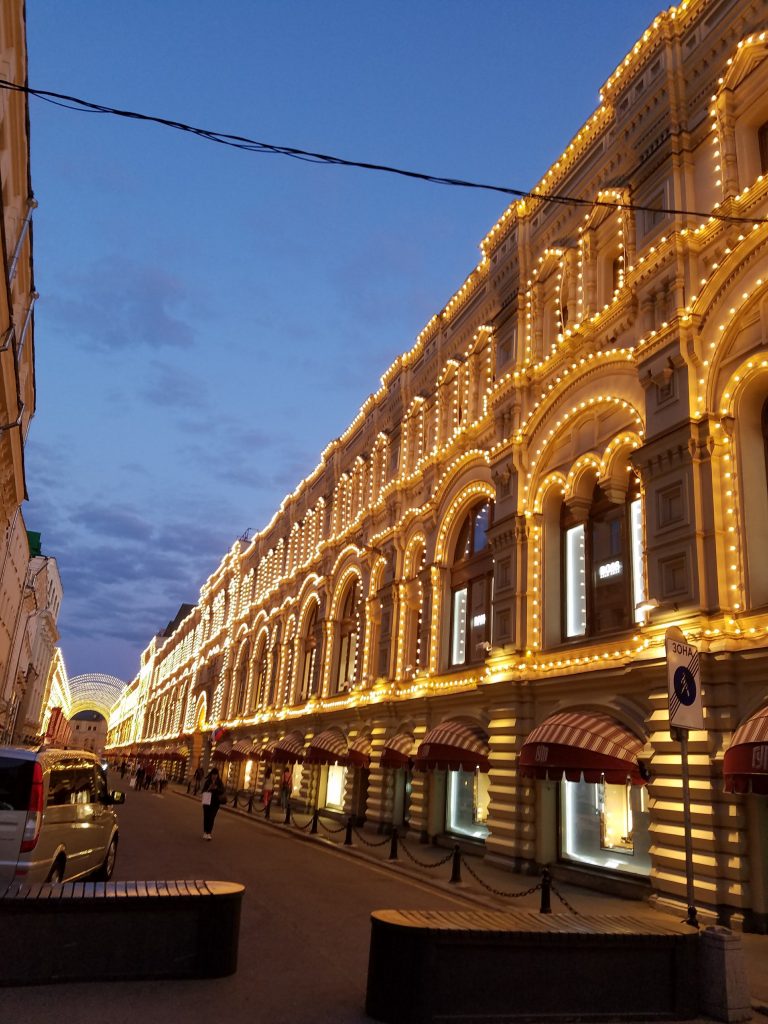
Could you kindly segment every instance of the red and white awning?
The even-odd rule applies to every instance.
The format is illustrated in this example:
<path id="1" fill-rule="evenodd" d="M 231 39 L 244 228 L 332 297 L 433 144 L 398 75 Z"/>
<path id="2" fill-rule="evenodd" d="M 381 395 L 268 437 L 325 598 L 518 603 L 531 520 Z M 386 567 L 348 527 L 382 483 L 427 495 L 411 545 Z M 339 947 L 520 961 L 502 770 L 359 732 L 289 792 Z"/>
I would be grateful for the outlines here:
<path id="1" fill-rule="evenodd" d="M 261 747 L 247 739 L 243 739 L 237 741 L 233 744 L 229 755 L 229 759 L 235 761 L 240 761 L 250 759 L 258 759 L 261 752 Z"/>
<path id="2" fill-rule="evenodd" d="M 329 765 L 334 764 L 347 765 L 349 761 L 348 754 L 349 750 L 346 738 L 342 733 L 334 729 L 330 729 L 321 732 L 311 740 L 306 756 L 307 764 L 324 764 Z"/>
<path id="3" fill-rule="evenodd" d="M 768 705 L 753 715 L 735 731 L 731 744 L 725 754 L 723 764 L 724 786 L 726 792 L 768 794 Z"/>
<path id="4" fill-rule="evenodd" d="M 419 747 L 414 766 L 416 770 L 423 771 L 434 769 L 473 771 L 477 769 L 484 772 L 489 771 L 488 746 L 485 732 L 479 725 L 458 721 L 449 720 L 430 730 Z"/>
<path id="5" fill-rule="evenodd" d="M 385 768 L 395 769 L 411 767 L 414 741 L 411 736 L 404 734 L 399 734 L 387 739 L 380 758 L 380 767 Z"/>
<path id="6" fill-rule="evenodd" d="M 348 754 L 348 762 L 351 767 L 358 767 L 368 769 L 371 763 L 372 747 L 370 740 L 366 737 L 362 736 L 357 738 L 350 743 Z"/>
<path id="7" fill-rule="evenodd" d="M 643 748 L 643 742 L 613 718 L 605 714 L 584 712 L 562 712 L 551 716 L 531 732 L 522 748 L 518 765 L 519 772 L 523 777 L 558 780 L 564 776 L 569 781 L 605 782 L 621 784 L 628 781 L 641 786 L 644 782 L 637 759 Z"/>
<path id="8" fill-rule="evenodd" d="M 262 759 L 267 762 L 274 762 L 288 764 L 302 763 L 304 759 L 304 740 L 298 733 L 291 733 L 278 740 L 273 740 L 264 747 L 261 754 Z"/>
<path id="9" fill-rule="evenodd" d="M 212 753 L 212 760 L 227 760 L 229 759 L 233 744 L 230 740 L 224 740 L 216 745 L 216 746 Z"/>

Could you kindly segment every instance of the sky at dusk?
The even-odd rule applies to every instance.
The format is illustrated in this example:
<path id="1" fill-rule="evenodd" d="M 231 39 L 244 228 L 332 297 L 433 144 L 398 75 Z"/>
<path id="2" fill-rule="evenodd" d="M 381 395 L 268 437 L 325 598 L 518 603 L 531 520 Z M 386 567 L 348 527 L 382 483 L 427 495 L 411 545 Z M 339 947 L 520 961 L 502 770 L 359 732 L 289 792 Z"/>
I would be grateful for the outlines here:
<path id="1" fill-rule="evenodd" d="M 27 447 L 27 529 L 42 531 L 43 553 L 57 557 L 64 588 L 59 640 L 70 675 L 100 671 L 130 680 L 138 670 L 140 652 L 185 601 L 196 602 L 202 584 L 238 535 L 264 527 L 283 498 L 314 468 L 324 447 L 343 431 L 392 361 L 444 305 L 479 260 L 479 242 L 505 208 L 505 197 L 224 148 L 162 127 L 61 108 L 30 99 L 35 223 L 37 409 Z M 282 145 L 523 189 L 532 188 L 598 104 L 598 90 L 661 7 L 647 0 L 555 0 L 547 4 L 500 0 L 228 0 L 219 4 L 195 0 L 27 0 L 29 85 Z"/>

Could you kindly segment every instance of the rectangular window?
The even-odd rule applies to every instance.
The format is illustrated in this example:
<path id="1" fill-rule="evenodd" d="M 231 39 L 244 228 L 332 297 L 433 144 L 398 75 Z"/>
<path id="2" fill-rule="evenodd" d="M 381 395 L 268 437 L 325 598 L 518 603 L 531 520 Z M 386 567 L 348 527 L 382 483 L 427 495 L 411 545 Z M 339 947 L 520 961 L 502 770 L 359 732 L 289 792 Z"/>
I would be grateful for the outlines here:
<path id="1" fill-rule="evenodd" d="M 468 593 L 467 586 L 453 592 L 452 606 L 451 665 L 463 665 L 466 660 L 467 616 Z"/>
<path id="2" fill-rule="evenodd" d="M 561 852 L 563 859 L 638 875 L 649 875 L 651 866 L 649 849 L 650 845 L 648 801 L 646 787 L 603 783 L 569 782 L 563 780 L 560 785 L 561 823 Z"/>
<path id="3" fill-rule="evenodd" d="M 339 765 L 329 765 L 328 770 L 326 794 L 326 807 L 337 810 L 343 811 L 344 807 L 345 786 L 346 780 L 346 768 Z"/>
<path id="4" fill-rule="evenodd" d="M 487 773 L 458 771 L 448 771 L 447 776 L 446 813 L 446 831 L 479 839 L 485 839 L 490 832 L 485 823 L 488 815 L 489 797 L 489 779 Z"/>
<path id="5" fill-rule="evenodd" d="M 644 621 L 646 613 L 638 610 L 638 605 L 642 603 L 646 598 L 643 565 L 643 537 L 642 514 L 642 501 L 638 498 L 631 502 L 630 511 L 631 555 L 634 617 L 634 621 L 639 623 Z"/>
<path id="6" fill-rule="evenodd" d="M 585 527 L 582 523 L 567 530 L 565 538 L 565 593 L 566 637 L 570 638 L 585 635 L 587 619 Z"/>

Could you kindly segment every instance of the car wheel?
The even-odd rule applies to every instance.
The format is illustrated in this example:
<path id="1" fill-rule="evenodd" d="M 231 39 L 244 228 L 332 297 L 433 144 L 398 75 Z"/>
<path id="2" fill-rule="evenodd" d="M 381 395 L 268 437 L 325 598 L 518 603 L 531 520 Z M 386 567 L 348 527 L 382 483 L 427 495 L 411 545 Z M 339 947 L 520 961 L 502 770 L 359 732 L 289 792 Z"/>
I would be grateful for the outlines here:
<path id="1" fill-rule="evenodd" d="M 63 881 L 64 869 L 64 862 L 60 857 L 53 865 L 48 875 L 47 882 L 53 884 L 59 884 Z"/>
<path id="2" fill-rule="evenodd" d="M 95 877 L 101 881 L 109 881 L 112 876 L 115 866 L 117 850 L 117 839 L 113 838 L 110 842 L 109 846 L 107 850 L 103 864 L 96 873 Z"/>

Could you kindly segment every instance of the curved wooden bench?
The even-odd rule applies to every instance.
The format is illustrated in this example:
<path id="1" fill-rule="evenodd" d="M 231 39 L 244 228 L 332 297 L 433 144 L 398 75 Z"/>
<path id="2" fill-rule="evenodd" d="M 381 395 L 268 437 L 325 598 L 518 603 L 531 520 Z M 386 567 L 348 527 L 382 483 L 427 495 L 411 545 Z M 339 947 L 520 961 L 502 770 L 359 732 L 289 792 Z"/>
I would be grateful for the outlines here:
<path id="1" fill-rule="evenodd" d="M 157 978 L 206 978 L 230 975 L 236 970 L 243 885 L 231 882 L 188 880 L 182 881 L 141 881 L 22 885 L 14 882 L 0 897 L 0 929 L 5 937 L 0 964 L 0 985 L 19 985 L 79 981 L 127 980 Z"/>
<path id="2" fill-rule="evenodd" d="M 367 1014 L 388 1024 L 437 1024 L 441 1022 L 510 1022 L 524 1019 L 541 1021 L 577 1018 L 584 1020 L 680 1020 L 693 1018 L 698 1011 L 698 933 L 674 922 L 657 924 L 627 916 L 544 915 L 531 911 L 478 911 L 379 911 L 373 912 L 366 1007 Z"/>

